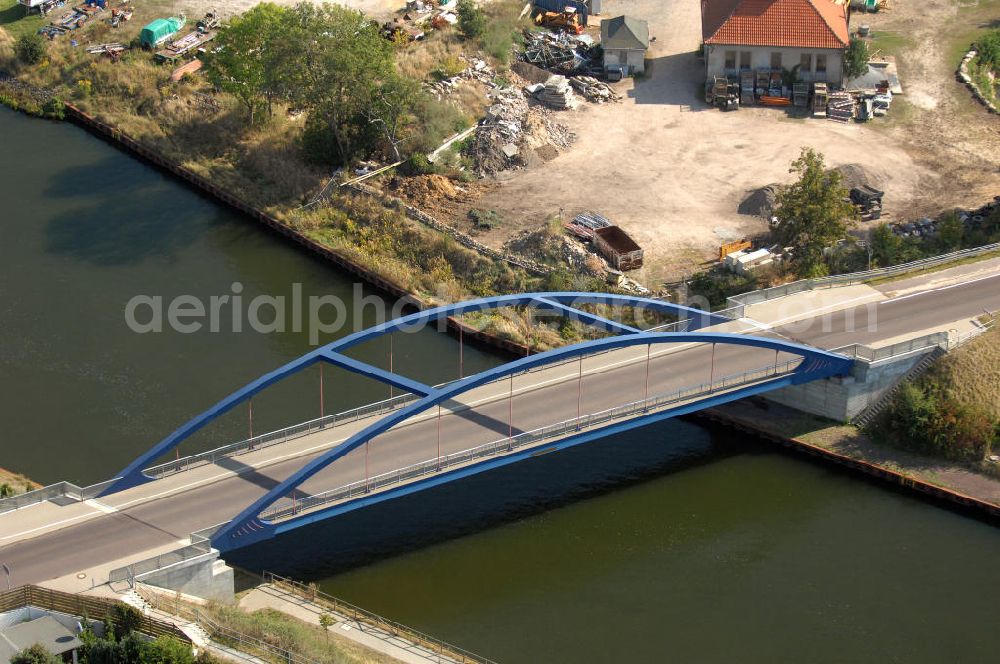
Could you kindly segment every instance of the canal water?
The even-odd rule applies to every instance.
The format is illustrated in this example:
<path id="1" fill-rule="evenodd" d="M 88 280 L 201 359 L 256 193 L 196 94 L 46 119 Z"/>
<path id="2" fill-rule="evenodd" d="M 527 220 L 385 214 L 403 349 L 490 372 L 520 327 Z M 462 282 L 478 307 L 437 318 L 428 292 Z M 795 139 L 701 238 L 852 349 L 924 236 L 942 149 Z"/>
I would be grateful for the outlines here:
<path id="1" fill-rule="evenodd" d="M 257 567 L 271 566 L 286 553 L 285 571 L 357 604 L 503 662 L 708 661 L 995 661 L 1000 639 L 995 626 L 1000 532 L 994 527 L 842 472 L 791 456 L 732 432 L 672 421 L 561 454 L 550 455 L 402 501 L 391 502 L 258 551 Z M 265 294 L 291 296 L 296 282 L 304 294 L 356 298 L 350 278 L 72 126 L 34 120 L 0 109 L 0 465 L 48 482 L 65 478 L 80 483 L 100 481 L 189 417 L 247 381 L 309 349 L 306 332 L 270 334 L 219 332 L 137 334 L 127 328 L 123 311 L 135 295 L 210 297 L 230 293 L 239 281 L 244 298 Z M 395 340 L 395 368 L 434 382 L 451 379 L 458 370 L 455 342 L 429 330 Z M 253 426 L 257 432 L 318 415 L 318 376 L 308 374 L 254 401 Z M 389 396 L 384 388 L 357 377 L 326 378 L 325 412 Z M 192 445 L 205 446 L 246 436 L 250 414 L 240 409 Z M 495 364 L 499 359 L 467 348 L 467 371 Z M 387 347 L 362 348 L 358 356 L 385 365 Z"/>

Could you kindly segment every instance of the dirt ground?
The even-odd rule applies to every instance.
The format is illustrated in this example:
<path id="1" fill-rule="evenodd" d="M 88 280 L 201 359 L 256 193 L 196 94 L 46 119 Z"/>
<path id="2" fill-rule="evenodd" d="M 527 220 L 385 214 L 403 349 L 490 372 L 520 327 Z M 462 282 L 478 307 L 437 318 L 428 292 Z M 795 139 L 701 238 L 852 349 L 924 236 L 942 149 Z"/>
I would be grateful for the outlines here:
<path id="1" fill-rule="evenodd" d="M 933 173 L 920 165 L 890 137 L 867 126 L 842 124 L 821 120 L 791 118 L 784 110 L 750 107 L 726 114 L 706 106 L 701 95 L 705 64 L 694 55 L 700 42 L 700 7 L 694 0 L 665 3 L 654 0 L 609 0 L 603 5 L 606 17 L 626 13 L 649 20 L 651 36 L 657 37 L 650 47 L 647 78 L 619 83 L 625 102 L 612 105 L 583 105 L 560 116 L 580 138 L 571 150 L 540 167 L 516 173 L 483 199 L 482 205 L 497 208 L 506 218 L 528 227 L 563 209 L 566 217 L 589 208 L 600 212 L 626 229 L 646 251 L 646 266 L 633 277 L 653 288 L 696 270 L 699 263 L 712 258 L 721 243 L 766 229 L 763 219 L 737 214 L 736 207 L 749 190 L 769 183 L 790 181 L 788 167 L 804 145 L 822 151 L 829 165 L 860 163 L 886 185 L 886 218 L 902 213 Z"/>
<path id="2" fill-rule="evenodd" d="M 885 189 L 885 220 L 890 221 L 937 213 L 951 207 L 976 205 L 1000 192 L 1000 121 L 973 102 L 965 88 L 955 81 L 956 45 L 971 30 L 997 22 L 1000 0 L 973 0 L 961 6 L 952 0 L 893 0 L 890 12 L 852 17 L 852 28 L 867 22 L 874 31 L 891 31 L 900 35 L 897 57 L 905 95 L 895 101 L 889 118 L 862 125 L 790 117 L 786 110 L 750 107 L 729 114 L 707 107 L 701 97 L 705 64 L 694 54 L 700 42 L 700 3 L 696 0 L 604 0 L 604 18 L 625 13 L 648 20 L 653 38 L 645 78 L 617 83 L 623 103 L 602 105 L 585 104 L 557 116 L 579 137 L 575 145 L 552 160 L 484 182 L 463 186 L 463 196 L 428 207 L 446 221 L 462 225 L 469 207 L 496 208 L 504 218 L 503 228 L 479 238 L 496 247 L 521 230 L 539 227 L 554 214 L 569 217 L 583 210 L 599 211 L 626 229 L 646 249 L 646 267 L 631 276 L 651 287 L 689 275 L 714 256 L 720 243 L 765 230 L 765 220 L 737 214 L 736 207 L 749 190 L 774 182 L 789 182 L 788 165 L 805 145 L 824 153 L 828 165 L 862 164 Z M 212 5 L 227 13 L 244 10 L 257 0 L 179 0 L 192 16 Z M 385 16 L 403 4 L 398 0 L 348 0 L 344 3 L 376 16 Z M 598 33 L 599 21 L 593 19 L 591 30 Z"/>

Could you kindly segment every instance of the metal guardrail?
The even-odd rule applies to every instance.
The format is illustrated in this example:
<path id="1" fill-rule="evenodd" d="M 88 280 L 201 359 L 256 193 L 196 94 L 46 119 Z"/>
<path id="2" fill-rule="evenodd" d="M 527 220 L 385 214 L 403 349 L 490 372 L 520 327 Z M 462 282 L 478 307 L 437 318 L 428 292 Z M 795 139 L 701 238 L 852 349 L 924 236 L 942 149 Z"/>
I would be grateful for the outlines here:
<path id="1" fill-rule="evenodd" d="M 841 275 L 796 281 L 791 283 L 729 297 L 727 301 L 731 307 L 749 306 L 800 292 L 863 283 L 877 279 L 894 276 L 932 267 L 1000 250 L 1000 242 L 980 247 L 962 250 L 895 266 Z"/>
<path id="2" fill-rule="evenodd" d="M 451 661 L 473 664 L 496 664 L 493 661 L 464 649 L 362 608 L 322 592 L 317 589 L 265 570 L 262 575 L 264 581 L 277 588 L 289 588 L 292 593 L 322 606 L 326 605 L 331 611 L 355 622 L 384 630 L 393 635 L 397 635 L 417 645 L 422 646 Z"/>
<path id="3" fill-rule="evenodd" d="M 80 487 L 70 482 L 62 481 L 45 487 L 6 498 L 0 499 L 0 513 L 18 509 L 57 498 L 66 498 L 79 502 L 95 498 L 107 487 L 111 485 L 113 479 L 85 487 Z"/>
<path id="4" fill-rule="evenodd" d="M 152 477 L 158 479 L 193 468 L 214 463 L 220 459 L 262 449 L 326 429 L 344 425 L 374 415 L 382 415 L 399 409 L 419 398 L 415 395 L 407 393 L 382 401 L 297 424 L 203 452 L 183 457 L 147 468 L 143 472 Z"/>
<path id="5" fill-rule="evenodd" d="M 436 473 L 448 468 L 482 458 L 501 455 L 526 446 L 573 431 L 579 431 L 601 424 L 630 417 L 639 412 L 650 412 L 707 394 L 759 382 L 766 379 L 785 375 L 802 362 L 797 358 L 783 363 L 722 377 L 712 382 L 633 402 L 501 439 L 465 450 L 414 464 L 317 494 L 262 512 L 260 518 L 271 521 L 288 518 L 319 506 L 368 494 L 392 485 L 403 483 L 422 476 Z"/>
<path id="6" fill-rule="evenodd" d="M 174 565 L 201 557 L 213 553 L 210 541 L 204 540 L 143 560 L 109 571 L 109 583 L 127 583 L 130 587 L 134 587 L 136 581 L 153 573 Z"/>
<path id="7" fill-rule="evenodd" d="M 829 352 L 838 353 L 870 363 L 886 360 L 920 351 L 925 351 L 937 347 L 949 351 L 963 345 L 994 327 L 997 319 L 993 318 L 964 334 L 954 336 L 945 331 L 935 332 L 919 337 L 878 348 L 857 344 L 853 344 L 833 349 Z"/>

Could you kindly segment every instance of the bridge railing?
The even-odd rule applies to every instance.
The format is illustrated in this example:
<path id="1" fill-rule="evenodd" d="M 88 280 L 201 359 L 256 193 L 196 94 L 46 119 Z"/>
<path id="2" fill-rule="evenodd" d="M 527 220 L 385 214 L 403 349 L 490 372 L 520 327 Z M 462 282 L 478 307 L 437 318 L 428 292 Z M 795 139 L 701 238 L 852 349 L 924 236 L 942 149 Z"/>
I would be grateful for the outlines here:
<path id="1" fill-rule="evenodd" d="M 214 463 L 221 459 L 259 450 L 329 428 L 340 426 L 373 416 L 380 416 L 401 408 L 419 398 L 415 394 L 405 393 L 383 401 L 365 405 L 343 412 L 326 416 L 255 436 L 241 441 L 183 457 L 150 467 L 143 471 L 149 476 L 158 479 L 193 468 Z"/>
<path id="2" fill-rule="evenodd" d="M 0 499 L 0 513 L 11 511 L 57 498 L 66 498 L 79 502 L 96 497 L 115 480 L 108 480 L 103 482 L 85 487 L 80 487 L 70 482 L 63 481 L 21 494 Z"/>
<path id="3" fill-rule="evenodd" d="M 805 291 L 864 283 L 879 279 L 896 276 L 998 251 L 1000 251 L 1000 242 L 980 247 L 962 250 L 895 266 L 847 274 L 818 278 L 801 280 L 782 285 L 750 292 L 727 298 L 731 307 L 747 306 Z"/>
<path id="4" fill-rule="evenodd" d="M 852 344 L 831 350 L 831 352 L 839 353 L 869 363 L 873 363 L 898 357 L 921 351 L 927 351 L 937 347 L 947 351 L 959 347 L 976 338 L 996 325 L 996 319 L 992 318 L 963 334 L 952 334 L 946 331 L 935 332 L 912 339 L 906 340 L 882 347 L 876 348 L 859 344 Z"/>
<path id="5" fill-rule="evenodd" d="M 369 494 L 384 488 L 483 458 L 502 455 L 533 444 L 574 431 L 579 431 L 620 419 L 629 418 L 641 412 L 651 412 L 710 394 L 786 375 L 801 363 L 801 357 L 789 361 L 719 378 L 710 382 L 628 403 L 617 407 L 571 419 L 501 439 L 465 450 L 414 464 L 342 486 L 328 491 L 298 499 L 262 512 L 260 518 L 270 521 L 285 519 L 323 505 Z"/>
<path id="6" fill-rule="evenodd" d="M 109 571 L 109 584 L 125 583 L 130 587 L 134 586 L 135 582 L 153 573 L 212 553 L 211 543 L 207 540 L 195 542 L 193 537 L 191 544 Z"/>

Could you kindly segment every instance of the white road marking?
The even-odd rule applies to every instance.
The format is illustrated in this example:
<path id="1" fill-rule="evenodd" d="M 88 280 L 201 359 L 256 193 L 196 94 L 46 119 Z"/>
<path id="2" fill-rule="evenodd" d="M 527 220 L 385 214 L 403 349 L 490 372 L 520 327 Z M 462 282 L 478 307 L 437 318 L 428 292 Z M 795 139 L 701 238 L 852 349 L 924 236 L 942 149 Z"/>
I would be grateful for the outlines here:
<path id="1" fill-rule="evenodd" d="M 1000 278 L 1000 275 L 991 275 L 967 281 L 958 283 L 908 294 L 885 300 L 879 302 L 879 304 L 892 303 L 915 297 L 922 296 L 963 286 L 967 286 L 982 281 Z"/>
<path id="2" fill-rule="evenodd" d="M 117 509 L 93 499 L 88 499 L 83 503 L 107 514 L 111 514 L 115 513 L 119 510 Z"/>

